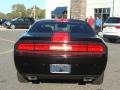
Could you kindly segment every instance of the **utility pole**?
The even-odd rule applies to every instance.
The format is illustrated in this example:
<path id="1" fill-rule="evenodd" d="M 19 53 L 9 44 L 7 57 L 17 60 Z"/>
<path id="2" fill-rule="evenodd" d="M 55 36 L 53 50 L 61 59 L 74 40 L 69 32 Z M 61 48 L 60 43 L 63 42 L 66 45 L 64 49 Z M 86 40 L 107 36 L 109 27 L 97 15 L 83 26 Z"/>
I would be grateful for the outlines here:
<path id="1" fill-rule="evenodd" d="M 114 0 L 113 1 L 113 7 L 112 16 L 114 16 Z"/>
<path id="2" fill-rule="evenodd" d="M 33 6 L 34 10 L 34 19 L 36 19 L 36 8 L 35 1 L 37 0 L 34 0 L 34 4 L 33 2 L 34 6 L 33 4 L 34 8 Z"/>

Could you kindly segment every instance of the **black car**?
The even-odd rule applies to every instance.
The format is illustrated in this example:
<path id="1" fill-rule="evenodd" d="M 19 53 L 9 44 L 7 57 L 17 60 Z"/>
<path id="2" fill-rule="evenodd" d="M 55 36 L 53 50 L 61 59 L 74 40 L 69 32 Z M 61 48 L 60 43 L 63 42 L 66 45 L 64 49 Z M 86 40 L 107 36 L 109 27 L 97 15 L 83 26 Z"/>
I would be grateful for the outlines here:
<path id="1" fill-rule="evenodd" d="M 61 79 L 69 79 L 76 80 L 79 82 L 89 83 L 96 84 L 102 84 L 104 76 L 104 71 L 106 67 L 107 61 L 107 56 L 108 50 L 107 52 L 107 47 L 102 39 L 98 37 L 94 31 L 86 22 L 78 20 L 64 19 L 58 19 L 56 20 L 45 20 L 37 21 L 29 30 L 29 31 L 24 34 L 16 43 L 14 47 L 14 60 L 17 71 L 17 76 L 19 81 L 22 82 L 27 82 L 31 81 L 32 82 L 39 81 L 43 79 Z"/>
<path id="2" fill-rule="evenodd" d="M 2 18 L 4 19 L 0 19 L 0 25 L 1 25 L 5 22 L 9 20 Z"/>
<path id="3" fill-rule="evenodd" d="M 4 26 L 4 27 L 12 29 L 19 28 L 27 28 L 31 27 L 31 25 L 35 22 L 34 18 L 30 17 L 18 17 L 20 18 L 16 18 L 10 21 L 8 21 L 3 24 Z"/>

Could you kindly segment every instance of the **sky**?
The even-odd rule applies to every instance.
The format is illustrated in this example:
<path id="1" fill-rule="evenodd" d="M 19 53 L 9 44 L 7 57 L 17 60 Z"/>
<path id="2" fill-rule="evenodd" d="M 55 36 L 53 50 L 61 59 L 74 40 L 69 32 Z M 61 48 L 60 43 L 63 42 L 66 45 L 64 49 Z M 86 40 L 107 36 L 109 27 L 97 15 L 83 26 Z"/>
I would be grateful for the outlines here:
<path id="1" fill-rule="evenodd" d="M 35 5 L 41 8 L 41 9 L 45 9 L 45 0 L 0 0 L 0 12 L 7 13 L 11 12 L 12 8 L 13 3 L 14 4 L 19 4 L 17 3 L 22 4 L 24 4 L 26 8 L 31 8 L 34 4 L 35 1 Z"/>

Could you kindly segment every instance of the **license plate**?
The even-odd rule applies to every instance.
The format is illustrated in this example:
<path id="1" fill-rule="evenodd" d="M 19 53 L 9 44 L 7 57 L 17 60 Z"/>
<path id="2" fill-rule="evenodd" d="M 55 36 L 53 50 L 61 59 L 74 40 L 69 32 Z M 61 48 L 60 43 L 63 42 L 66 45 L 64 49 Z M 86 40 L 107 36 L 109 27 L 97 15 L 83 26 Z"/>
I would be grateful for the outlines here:
<path id="1" fill-rule="evenodd" d="M 50 73 L 66 73 L 66 74 L 71 72 L 71 65 L 67 64 L 50 64 Z"/>

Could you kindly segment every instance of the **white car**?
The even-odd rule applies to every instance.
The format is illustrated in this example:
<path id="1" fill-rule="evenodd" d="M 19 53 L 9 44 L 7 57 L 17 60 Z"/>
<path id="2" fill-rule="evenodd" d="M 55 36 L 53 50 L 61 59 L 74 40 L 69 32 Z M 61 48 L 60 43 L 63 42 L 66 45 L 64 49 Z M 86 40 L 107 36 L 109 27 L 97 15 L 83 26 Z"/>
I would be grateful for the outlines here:
<path id="1" fill-rule="evenodd" d="M 120 40 L 120 17 L 109 17 L 103 25 L 103 37 L 108 39 L 110 43 L 111 42 L 112 43 L 118 41 L 116 40 Z"/>

